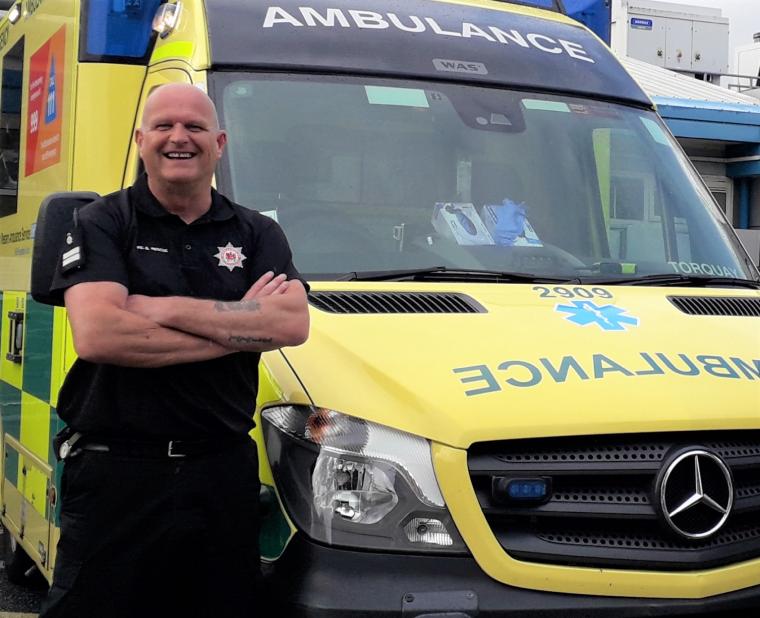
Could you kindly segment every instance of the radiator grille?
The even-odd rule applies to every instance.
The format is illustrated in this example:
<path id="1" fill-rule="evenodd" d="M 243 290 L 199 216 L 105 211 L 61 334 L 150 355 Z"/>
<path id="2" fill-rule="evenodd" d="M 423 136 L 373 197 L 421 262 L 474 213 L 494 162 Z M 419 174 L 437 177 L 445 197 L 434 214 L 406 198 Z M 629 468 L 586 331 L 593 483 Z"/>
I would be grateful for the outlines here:
<path id="1" fill-rule="evenodd" d="M 747 430 L 739 432 L 699 432 L 598 436 L 506 441 L 474 444 L 468 451 L 469 474 L 480 506 L 495 536 L 505 551 L 514 558 L 534 562 L 602 568 L 641 569 L 672 571 L 712 568 L 760 557 L 760 430 Z M 730 516 L 720 531 L 708 539 L 692 540 L 677 536 L 665 523 L 659 511 L 656 491 L 657 479 L 675 453 L 700 448 L 720 457 L 731 471 L 734 487 L 734 504 Z M 544 503 L 516 503 L 495 494 L 496 478 L 544 478 L 550 481 L 551 495 Z"/>

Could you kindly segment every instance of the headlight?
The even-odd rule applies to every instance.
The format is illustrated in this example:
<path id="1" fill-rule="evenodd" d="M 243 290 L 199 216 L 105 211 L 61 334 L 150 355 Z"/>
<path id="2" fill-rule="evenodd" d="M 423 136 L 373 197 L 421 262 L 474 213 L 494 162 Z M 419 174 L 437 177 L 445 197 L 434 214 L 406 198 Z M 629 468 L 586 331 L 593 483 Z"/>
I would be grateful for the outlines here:
<path id="1" fill-rule="evenodd" d="M 434 551 L 450 553 L 465 553 L 466 549 L 447 510 L 435 476 L 429 442 L 423 438 L 327 409 L 304 406 L 278 406 L 262 411 L 263 427 L 268 456 L 280 495 L 295 525 L 315 540 L 333 545 L 401 551 Z"/>

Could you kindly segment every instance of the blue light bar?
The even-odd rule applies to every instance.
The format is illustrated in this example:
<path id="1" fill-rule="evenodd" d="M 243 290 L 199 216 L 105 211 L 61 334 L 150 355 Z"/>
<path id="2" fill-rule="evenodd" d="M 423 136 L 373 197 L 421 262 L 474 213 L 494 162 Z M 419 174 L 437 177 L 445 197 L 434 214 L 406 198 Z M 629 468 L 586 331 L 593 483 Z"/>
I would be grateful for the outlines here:
<path id="1" fill-rule="evenodd" d="M 164 0 L 91 0 L 83 5 L 87 20 L 86 43 L 86 54 L 91 56 L 125 58 L 143 58 L 148 51 L 152 33 L 152 19 L 158 7 Z"/>
<path id="2" fill-rule="evenodd" d="M 556 0 L 498 0 L 500 1 L 509 2 L 515 4 L 520 4 L 553 11 L 562 12 L 562 8 Z"/>
<path id="3" fill-rule="evenodd" d="M 582 23 L 594 32 L 609 45 L 611 32 L 611 3 L 607 0 L 563 0 L 566 13 L 572 18 Z"/>
<path id="4" fill-rule="evenodd" d="M 499 503 L 529 503 L 533 504 L 542 503 L 548 500 L 551 495 L 551 477 L 530 477 L 524 478 L 492 477 L 492 496 L 494 500 Z"/>
<path id="5" fill-rule="evenodd" d="M 544 479 L 523 479 L 519 480 L 513 480 L 508 483 L 507 490 L 507 495 L 514 500 L 530 500 L 528 501 L 544 500 L 548 494 L 548 482 Z"/>

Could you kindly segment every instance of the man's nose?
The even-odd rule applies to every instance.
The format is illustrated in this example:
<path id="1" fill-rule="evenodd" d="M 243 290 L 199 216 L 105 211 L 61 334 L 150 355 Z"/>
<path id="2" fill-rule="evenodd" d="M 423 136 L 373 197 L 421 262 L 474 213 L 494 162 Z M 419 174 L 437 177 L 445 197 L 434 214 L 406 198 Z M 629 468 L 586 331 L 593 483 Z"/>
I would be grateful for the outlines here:
<path id="1" fill-rule="evenodd" d="M 177 143 L 181 143 L 187 141 L 187 131 L 182 123 L 175 123 L 172 128 L 169 135 L 169 139 L 173 142 Z"/>

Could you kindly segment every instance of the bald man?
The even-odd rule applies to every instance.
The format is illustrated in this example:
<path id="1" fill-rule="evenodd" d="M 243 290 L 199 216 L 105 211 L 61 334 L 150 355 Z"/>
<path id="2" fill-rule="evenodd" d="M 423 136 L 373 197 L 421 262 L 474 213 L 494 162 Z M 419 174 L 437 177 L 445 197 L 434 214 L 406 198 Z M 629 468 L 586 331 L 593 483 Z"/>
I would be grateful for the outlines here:
<path id="1" fill-rule="evenodd" d="M 307 288 L 293 264 L 290 248 L 279 226 L 270 219 L 229 201 L 210 185 L 227 140 L 212 102 L 204 92 L 186 83 L 159 87 L 146 100 L 142 121 L 134 136 L 146 172 L 131 187 L 98 200 L 80 210 L 75 236 L 81 244 L 81 259 L 58 266 L 52 289 L 63 291 L 77 357 L 59 393 L 57 412 L 68 426 L 59 440 L 63 462 L 61 526 L 53 583 L 41 617 L 236 617 L 264 615 L 257 586 L 260 576 L 258 541 L 258 455 L 251 437 L 260 352 L 303 343 L 308 335 Z"/>

